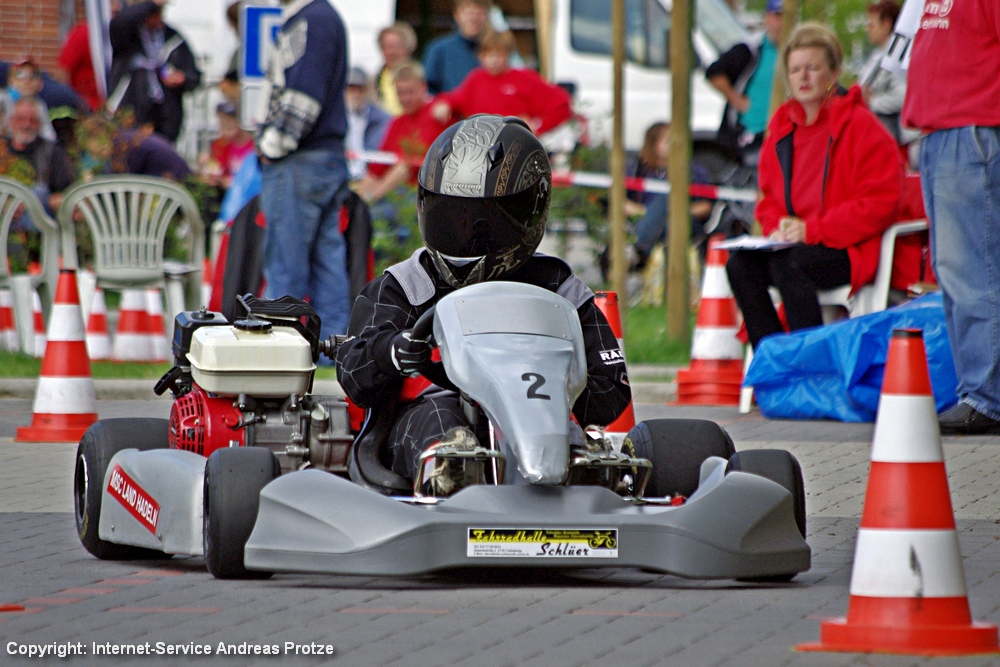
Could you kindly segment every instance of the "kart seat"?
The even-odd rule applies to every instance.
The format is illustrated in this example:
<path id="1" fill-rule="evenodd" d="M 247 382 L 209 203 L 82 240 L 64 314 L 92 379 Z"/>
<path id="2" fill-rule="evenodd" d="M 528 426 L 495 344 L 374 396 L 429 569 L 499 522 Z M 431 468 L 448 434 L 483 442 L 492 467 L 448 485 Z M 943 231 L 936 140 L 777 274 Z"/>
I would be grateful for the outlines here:
<path id="1" fill-rule="evenodd" d="M 365 421 L 352 446 L 348 466 L 349 476 L 354 483 L 384 495 L 412 495 L 413 484 L 388 468 L 382 458 L 384 447 L 395 420 L 396 406 L 394 401 L 390 404 L 367 410 Z"/>

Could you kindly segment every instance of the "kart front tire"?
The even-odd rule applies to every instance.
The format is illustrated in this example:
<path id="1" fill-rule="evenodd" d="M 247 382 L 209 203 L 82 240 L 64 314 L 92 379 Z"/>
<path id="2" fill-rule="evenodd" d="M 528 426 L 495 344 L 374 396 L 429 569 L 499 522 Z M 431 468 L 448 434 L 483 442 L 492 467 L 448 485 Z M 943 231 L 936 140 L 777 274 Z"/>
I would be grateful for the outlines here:
<path id="1" fill-rule="evenodd" d="M 260 447 L 239 447 L 216 450 L 208 459 L 204 482 L 204 556 L 209 572 L 218 579 L 267 579 L 273 573 L 248 570 L 244 565 L 244 549 L 255 523 L 259 506 L 259 495 L 264 486 L 280 475 L 280 465 L 276 457 L 269 449 Z"/>
<path id="2" fill-rule="evenodd" d="M 708 420 L 686 419 L 654 419 L 641 422 L 631 429 L 625 440 L 626 452 L 651 461 L 653 467 L 644 495 L 648 497 L 691 496 L 699 486 L 701 465 L 708 457 L 717 456 L 728 460 L 735 452 L 733 441 L 727 432 L 714 422 Z M 632 452 L 628 451 L 631 442 Z"/>
<path id="3" fill-rule="evenodd" d="M 729 460 L 726 470 L 726 474 L 732 471 L 738 471 L 750 473 L 766 478 L 784 487 L 792 495 L 795 520 L 802 537 L 806 538 L 806 515 L 804 483 L 800 464 L 792 454 L 784 450 L 774 449 L 761 449 L 759 450 L 748 450 L 736 453 Z"/>
<path id="4" fill-rule="evenodd" d="M 168 420 L 156 418 L 119 418 L 101 420 L 90 426 L 81 439 L 76 455 L 74 474 L 74 512 L 77 531 L 81 542 L 88 552 L 101 560 L 134 560 L 165 559 L 171 557 L 162 551 L 105 541 L 98 536 L 104 480 L 110 462 L 117 453 L 126 449 L 145 451 L 168 448 Z"/>

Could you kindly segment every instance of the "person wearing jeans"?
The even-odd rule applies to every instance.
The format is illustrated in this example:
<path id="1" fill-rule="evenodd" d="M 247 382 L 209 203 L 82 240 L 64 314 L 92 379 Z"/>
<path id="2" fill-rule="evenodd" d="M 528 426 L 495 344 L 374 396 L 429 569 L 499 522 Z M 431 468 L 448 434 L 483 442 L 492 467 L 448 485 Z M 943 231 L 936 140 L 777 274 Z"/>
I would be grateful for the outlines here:
<path id="1" fill-rule="evenodd" d="M 268 71 L 267 113 L 257 132 L 256 143 L 262 171 L 261 205 L 267 221 L 264 256 L 264 273 L 267 284 L 265 296 L 272 299 L 285 295 L 308 299 L 322 321 L 321 338 L 346 332 L 350 308 L 345 242 L 340 230 L 340 207 L 347 195 L 348 170 L 343 144 L 348 129 L 345 96 L 347 65 L 347 36 L 340 14 L 325 0 L 299 0 L 285 7 L 282 26 Z"/>
<path id="2" fill-rule="evenodd" d="M 902 119 L 904 125 L 926 131 L 920 151 L 920 168 L 925 205 L 930 223 L 932 264 L 943 295 L 945 317 L 958 380 L 957 405 L 938 416 L 942 432 L 967 434 L 1000 433 L 1000 103 L 1000 81 L 986 64 L 1000 62 L 1000 5 L 994 0 L 965 0 L 954 3 L 926 3 L 914 40 Z"/>
<path id="3" fill-rule="evenodd" d="M 298 151 L 283 159 L 280 165 L 263 165 L 262 170 L 262 204 L 267 222 L 264 249 L 264 262 L 267 298 L 277 298 L 283 295 L 309 296 L 311 306 L 321 317 L 323 340 L 331 335 L 345 332 L 350 309 L 349 283 L 346 266 L 346 245 L 340 230 L 340 207 L 347 195 L 347 164 L 342 151 Z"/>
<path id="4" fill-rule="evenodd" d="M 932 240 L 931 253 L 935 274 L 942 288 L 945 316 L 954 358 L 961 402 L 954 409 L 963 422 L 957 426 L 948 425 L 948 432 L 978 432 L 980 422 L 992 432 L 1000 432 L 1000 319 L 1000 183 L 1000 127 L 968 126 L 936 131 L 926 136 L 920 152 L 922 183 L 926 208 L 931 219 Z M 974 417 L 970 409 L 995 422 L 994 426 Z"/>

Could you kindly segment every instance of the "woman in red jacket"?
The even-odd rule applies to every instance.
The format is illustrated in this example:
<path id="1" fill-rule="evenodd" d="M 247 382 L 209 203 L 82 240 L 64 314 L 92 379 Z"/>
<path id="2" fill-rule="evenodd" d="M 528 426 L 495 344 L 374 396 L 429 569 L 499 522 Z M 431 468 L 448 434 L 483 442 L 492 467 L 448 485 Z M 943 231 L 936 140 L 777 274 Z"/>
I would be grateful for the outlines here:
<path id="1" fill-rule="evenodd" d="M 734 251 L 726 266 L 734 296 L 743 313 L 751 345 L 755 347 L 763 337 L 784 331 L 767 290 L 775 285 L 783 301 L 790 331 L 823 324 L 817 291 L 850 283 L 853 291 L 874 279 L 879 257 L 881 235 L 894 220 L 901 195 L 904 170 L 893 139 L 863 101 L 860 87 L 844 90 L 838 83 L 844 53 L 833 32 L 817 24 L 803 24 L 792 34 L 782 55 L 791 98 L 778 108 L 770 122 L 759 162 L 760 200 L 755 213 L 766 237 L 795 244 L 776 251 Z"/>

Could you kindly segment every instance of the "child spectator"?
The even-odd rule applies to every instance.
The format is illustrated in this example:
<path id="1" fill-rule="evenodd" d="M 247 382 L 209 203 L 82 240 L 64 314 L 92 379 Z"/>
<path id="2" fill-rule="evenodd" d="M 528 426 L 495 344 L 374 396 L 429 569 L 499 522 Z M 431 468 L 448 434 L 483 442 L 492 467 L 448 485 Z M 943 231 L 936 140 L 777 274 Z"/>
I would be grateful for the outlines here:
<path id="1" fill-rule="evenodd" d="M 447 125 L 436 120 L 431 114 L 426 79 L 422 68 L 417 62 L 411 62 L 400 67 L 395 75 L 397 91 L 404 112 L 391 122 L 380 150 L 396 153 L 400 158 L 399 162 L 392 165 L 369 164 L 368 175 L 355 187 L 361 197 L 369 202 L 378 201 L 403 184 L 416 185 L 417 169 L 428 148 Z M 395 214 L 387 217 L 394 221 Z M 373 218 L 378 214 L 373 209 Z"/>
<path id="2" fill-rule="evenodd" d="M 4 126 L 15 102 L 22 98 L 29 97 L 34 100 L 38 110 L 38 117 L 41 124 L 39 135 L 49 141 L 56 141 L 57 137 L 50 120 L 48 107 L 44 101 L 38 96 L 43 86 L 42 73 L 36 63 L 28 57 L 11 65 L 8 70 L 6 88 L 0 91 L 0 127 Z"/>
<path id="3" fill-rule="evenodd" d="M 239 125 L 236 106 L 232 102 L 226 101 L 219 104 L 216 109 L 219 126 L 219 134 L 211 144 L 209 155 L 203 157 L 202 177 L 208 184 L 228 188 L 232 182 L 233 176 L 240 168 L 247 156 L 254 152 L 254 143 L 252 134 Z"/>
<path id="4" fill-rule="evenodd" d="M 518 117 L 525 121 L 536 135 L 541 135 L 560 125 L 571 117 L 570 97 L 563 88 L 547 82 L 532 70 L 511 68 L 510 57 L 516 44 L 511 31 L 498 32 L 488 31 L 482 38 L 478 51 L 481 66 L 471 72 L 458 88 L 438 96 L 432 106 L 432 115 L 441 123 L 447 122 L 453 113 L 461 117 L 467 117 L 481 113 Z"/>
<path id="5" fill-rule="evenodd" d="M 644 269 L 656 244 L 667 242 L 669 205 L 668 195 L 662 193 L 644 192 L 628 190 L 625 211 L 627 216 L 641 216 L 635 226 L 636 242 L 625 250 L 629 271 Z M 655 122 L 646 130 L 643 145 L 631 175 L 638 178 L 666 180 L 670 149 L 669 134 L 670 124 L 665 122 Z M 704 199 L 692 199 L 690 204 L 692 237 L 696 242 L 701 240 L 701 226 L 711 214 L 712 203 Z M 697 163 L 691 162 L 691 184 L 706 184 L 710 182 L 710 176 L 707 170 Z M 609 249 L 605 248 L 599 257 L 599 263 L 602 274 L 606 282 L 610 266 Z"/>

